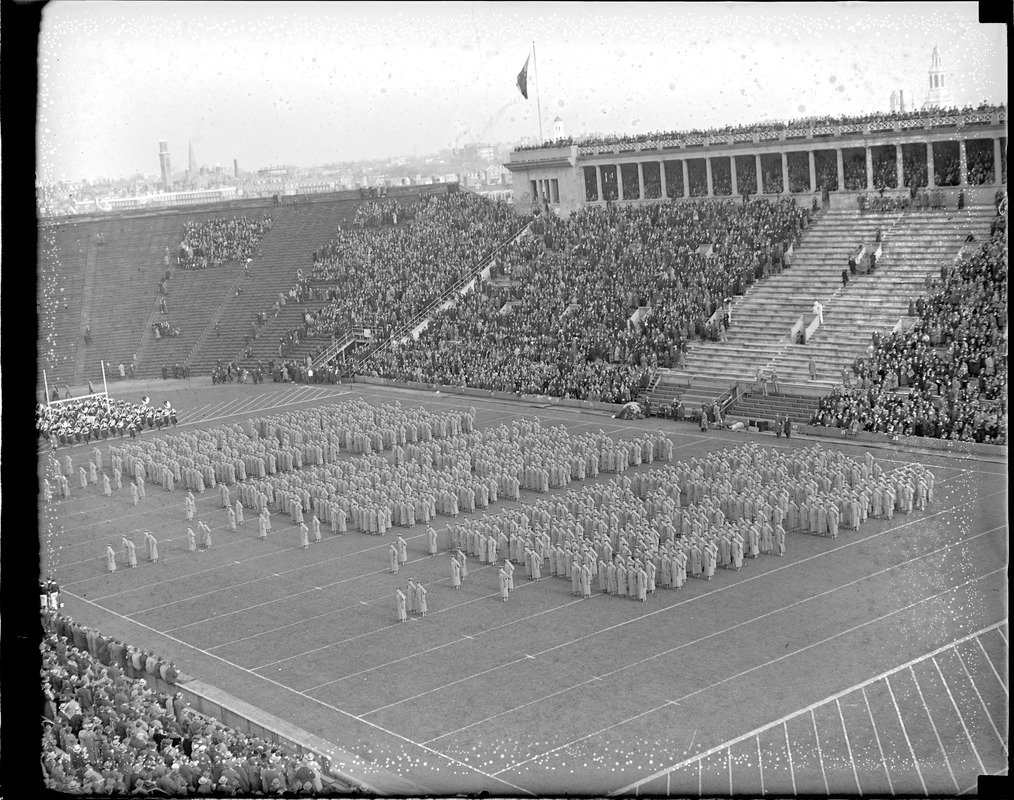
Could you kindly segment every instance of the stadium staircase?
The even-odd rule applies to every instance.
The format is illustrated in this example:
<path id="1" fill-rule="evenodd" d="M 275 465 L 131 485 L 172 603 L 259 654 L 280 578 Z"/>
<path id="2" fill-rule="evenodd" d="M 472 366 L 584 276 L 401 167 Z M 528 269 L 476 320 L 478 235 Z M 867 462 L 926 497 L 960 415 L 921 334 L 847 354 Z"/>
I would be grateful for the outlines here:
<path id="1" fill-rule="evenodd" d="M 969 232 L 979 241 L 987 237 L 994 209 L 987 206 L 957 210 L 891 212 L 827 211 L 818 216 L 795 249 L 791 267 L 752 285 L 734 304 L 727 343 L 699 342 L 689 348 L 685 370 L 665 370 L 651 401 L 670 402 L 678 395 L 688 410 L 715 399 L 737 381 L 754 383 L 758 369 L 777 372 L 779 393 L 748 392 L 731 406 L 735 415 L 773 417 L 779 410 L 802 422 L 816 407 L 819 398 L 841 381 L 842 370 L 865 352 L 874 330 L 892 330 L 908 313 L 908 300 L 926 293 L 927 277 L 939 277 L 941 264 L 952 264 Z M 860 245 L 875 251 L 877 230 L 882 232 L 882 253 L 873 274 L 851 276 L 847 289 L 842 287 L 841 272 Z M 790 330 L 801 316 L 805 325 L 811 323 L 814 298 L 824 304 L 824 321 L 805 345 L 792 343 Z M 810 380 L 809 361 L 813 358 L 818 379 Z"/>

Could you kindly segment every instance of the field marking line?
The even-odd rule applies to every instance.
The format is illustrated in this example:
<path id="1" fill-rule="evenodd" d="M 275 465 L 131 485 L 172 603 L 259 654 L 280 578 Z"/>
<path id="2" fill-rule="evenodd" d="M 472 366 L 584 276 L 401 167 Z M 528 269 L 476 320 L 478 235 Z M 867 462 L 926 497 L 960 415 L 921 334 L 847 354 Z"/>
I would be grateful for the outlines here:
<path id="1" fill-rule="evenodd" d="M 885 771 L 891 795 L 894 796 L 895 792 L 881 742 L 865 687 L 861 687 L 861 692 L 866 706 L 878 749 L 881 757 L 882 765 Z"/>
<path id="2" fill-rule="evenodd" d="M 728 770 L 729 784 L 729 793 L 730 797 L 734 795 L 733 784 L 733 779 L 731 759 L 731 747 L 726 750 L 727 770 Z"/>
<path id="3" fill-rule="evenodd" d="M 835 702 L 838 712 L 839 718 L 841 722 L 851 765 L 856 783 L 859 797 L 863 794 L 859 780 L 856 766 L 843 714 L 840 703 L 840 699 L 836 698 Z"/>
<path id="4" fill-rule="evenodd" d="M 322 651 L 366 637 L 395 626 L 400 623 L 391 623 L 380 628 L 369 631 L 299 653 L 287 656 L 282 659 L 251 668 L 257 670 L 272 666 L 304 656 Z M 499 592 L 494 592 L 451 606 L 426 612 L 432 616 L 459 608 L 477 602 L 487 601 L 491 598 L 499 596 Z M 490 567 L 481 567 L 471 571 L 476 572 Z"/>
<path id="5" fill-rule="evenodd" d="M 980 766 L 981 774 L 988 774 L 986 770 L 973 740 L 962 715 L 959 707 L 954 698 L 950 688 L 944 676 L 938 661 L 934 657 L 932 661 L 945 688 L 954 708 L 974 754 Z"/>
<path id="6" fill-rule="evenodd" d="M 483 636 L 496 630 L 512 625 L 525 622 L 549 612 L 557 610 L 560 606 L 544 610 L 480 632 L 476 636 L 466 635 L 458 639 L 381 664 L 342 677 L 319 685 L 304 691 L 311 691 L 347 680 L 351 678 L 358 677 L 369 672 L 381 669 L 438 649 L 467 640 L 475 641 L 477 636 Z M 571 605 L 582 602 L 580 600 L 573 600 L 564 605 Z"/>
<path id="7" fill-rule="evenodd" d="M 930 710 L 922 692 L 917 676 L 914 670 L 913 665 L 909 665 L 908 669 L 916 686 L 921 702 L 922 702 L 941 751 L 944 757 L 946 766 L 954 784 L 956 791 L 960 789 L 941 738 Z"/>
<path id="8" fill-rule="evenodd" d="M 461 642 L 472 637 L 465 636 L 424 650 L 416 652 L 402 658 L 396 659 L 382 666 L 393 665 Z M 312 692 L 325 687 L 349 678 L 357 677 L 371 671 L 377 668 L 371 668 L 360 672 L 348 675 L 338 680 L 330 681 L 302 690 L 305 692 Z M 367 605 L 367 603 L 360 601 L 363 605 Z"/>
<path id="9" fill-rule="evenodd" d="M 790 771 L 790 775 L 794 797 L 797 793 L 797 790 L 794 773 L 794 766 L 792 761 L 791 748 L 787 727 L 787 722 L 782 722 L 787 751 L 787 757 Z"/>
<path id="10" fill-rule="evenodd" d="M 162 636 L 182 646 L 193 650 L 258 679 L 265 681 L 285 691 L 290 692 L 337 713 L 371 727 L 380 732 L 411 745 L 417 746 L 439 758 L 445 759 L 459 766 L 477 773 L 487 779 L 498 781 L 526 795 L 534 795 L 534 793 L 476 768 L 466 763 L 414 741 L 402 735 L 367 720 L 362 719 L 336 706 L 305 694 L 291 687 L 248 669 L 186 642 L 163 633 L 149 626 L 126 617 L 93 601 L 68 592 L 70 596 L 81 602 L 88 604 L 119 618 L 130 624 L 143 628 L 157 635 Z"/>
<path id="11" fill-rule="evenodd" d="M 1005 636 L 1002 629 L 998 629 L 998 632 L 1003 640 L 1005 645 L 1009 648 L 1009 644 L 1008 641 L 1007 636 Z"/>
<path id="12" fill-rule="evenodd" d="M 826 794 L 830 794 L 827 779 L 819 738 L 819 735 L 815 718 L 814 709 L 810 708 L 810 714 L 817 747 L 818 756 Z"/>
<path id="13" fill-rule="evenodd" d="M 688 758 L 672 766 L 657 772 L 637 782 L 612 793 L 613 795 L 626 794 L 636 786 L 656 779 L 667 771 L 683 768 L 696 759 L 701 759 L 721 751 L 724 747 L 734 745 L 751 737 L 809 712 L 838 698 L 843 697 L 857 690 L 862 689 L 914 665 L 931 659 L 937 655 L 968 640 L 1005 625 L 1007 621 L 1005 618 L 980 630 L 962 637 L 929 653 L 917 657 L 907 662 L 820 700 L 726 742 L 721 743 L 708 750 Z M 926 599 L 931 600 L 957 588 L 961 588 L 977 578 L 971 580 Z M 1005 570 L 999 569 L 980 577 L 985 577 Z M 908 610 L 904 608 L 897 611 Z M 758 668 L 766 665 L 758 665 Z"/>
<path id="14" fill-rule="evenodd" d="M 702 786 L 703 762 L 698 760 L 698 796 L 703 798 Z"/>
<path id="15" fill-rule="evenodd" d="M 884 679 L 887 687 L 907 744 L 925 795 L 929 796 L 928 790 L 925 784 L 919 764 L 916 756 L 902 716 L 888 676 Z"/>
<path id="16" fill-rule="evenodd" d="M 959 651 L 955 649 L 955 653 L 965 672 L 975 692 L 997 737 L 1002 747 L 1006 750 L 1007 744 L 1000 734 L 979 690 L 975 681 L 971 675 Z"/>
<path id="17" fill-rule="evenodd" d="M 765 618 L 818 598 L 825 596 L 857 584 L 879 575 L 907 565 L 913 562 L 932 555 L 936 555 L 939 551 L 949 549 L 965 543 L 981 536 L 986 535 L 991 532 L 986 532 L 977 534 L 969 539 L 954 543 L 920 555 L 906 561 L 859 578 L 837 587 L 833 588 L 812 596 L 798 600 L 793 603 L 767 612 L 754 618 L 740 622 L 720 631 L 715 631 L 692 641 L 683 643 L 667 650 L 615 669 L 597 677 L 601 678 L 607 678 L 633 667 L 637 667 L 657 658 L 667 656 L 684 648 L 693 646 L 716 636 L 721 636 L 738 628 L 748 625 Z M 504 715 L 512 713 L 522 708 L 570 691 L 585 685 L 590 681 L 583 681 L 570 687 L 562 689 L 529 701 L 521 705 L 506 711 L 500 712 L 491 716 L 433 738 L 426 741 L 431 742 L 450 736 L 458 734 L 465 730 L 480 724 L 483 724 Z M 814 643 L 792 653 L 780 657 L 769 663 L 773 663 L 782 659 L 802 652 L 810 647 L 829 641 L 839 635 L 850 632 L 851 631 L 844 631 L 820 642 Z M 566 646 L 590 637 L 596 634 L 589 634 L 562 645 L 558 645 L 535 654 L 538 656 L 544 655 L 557 649 L 562 646 Z M 667 702 L 676 704 L 686 700 L 698 693 L 712 688 L 730 679 L 726 679 L 718 683 L 697 691 L 673 701 L 671 700 Z M 654 707 L 629 719 L 634 719 L 657 710 L 665 705 Z M 676 608 L 683 603 L 668 607 L 671 609 Z M 875 619 L 863 624 L 868 624 L 879 621 Z M 664 770 L 658 773 L 655 777 L 660 777 L 664 772 Z M 736 740 L 731 743 L 734 744 L 741 740 Z M 625 724 L 624 721 L 615 725 Z M 630 789 L 637 788 L 631 785 Z M 682 602 L 691 602 L 689 600 Z M 602 731 L 610 729 L 607 728 Z"/>
<path id="18" fill-rule="evenodd" d="M 762 755 L 759 734 L 756 738 L 758 758 L 758 762 L 760 777 L 760 793 L 762 797 L 764 794 L 764 787 L 763 770 Z"/>
<path id="19" fill-rule="evenodd" d="M 976 641 L 981 649 L 986 660 L 989 664 L 995 675 L 999 684 L 1009 698 L 1009 689 L 1004 683 L 995 666 L 981 642 L 981 637 L 976 639 Z"/>
<path id="20" fill-rule="evenodd" d="M 238 614 L 242 614 L 252 610 L 277 603 L 283 603 L 318 590 L 329 589 L 345 583 L 366 578 L 380 574 L 390 574 L 390 569 L 381 569 L 348 577 L 312 589 L 302 590 L 284 597 L 261 602 L 215 616 L 203 618 L 168 630 L 176 631 L 208 622 L 214 622 Z M 346 610 L 353 606 L 345 606 L 338 608 L 330 609 L 326 612 L 308 617 L 270 629 L 262 630 L 255 634 L 226 642 L 222 642 L 214 647 L 219 647 L 245 640 L 254 636 L 259 636 L 278 631 L 293 625 L 304 623 L 323 618 Z M 227 587 L 186 598 L 146 609 L 142 611 L 132 612 L 131 616 L 161 609 L 167 606 L 220 593 L 239 586 L 248 586 L 253 583 L 260 582 L 266 576 L 262 576 Z M 278 577 L 309 568 L 305 565 L 284 571 L 280 574 L 273 574 Z M 342 559 L 347 556 L 340 556 L 320 562 L 315 562 L 314 566 L 331 563 Z M 406 563 L 411 564 L 427 559 L 415 559 Z M 386 595 L 368 601 L 373 602 Z M 246 563 L 253 559 L 248 559 Z"/>
<path id="21" fill-rule="evenodd" d="M 217 565 L 206 569 L 148 584 L 143 587 L 129 589 L 105 595 L 96 599 L 101 600 L 126 594 L 136 591 L 140 588 L 149 589 L 154 586 L 167 584 L 224 569 L 230 565 Z M 308 564 L 304 564 L 284 570 L 282 574 L 289 574 L 322 565 L 326 565 L 339 560 L 387 548 L 389 544 L 374 546 Z M 208 596 L 222 592 L 225 588 L 220 588 L 199 594 L 192 595 L 176 600 L 167 602 L 147 610 L 152 610 Z M 250 557 L 241 563 L 247 564 L 264 558 L 268 558 L 294 552 L 297 548 L 276 550 Z M 272 530 L 269 536 L 277 536 L 295 531 L 294 525 L 280 525 Z M 240 538 L 233 541 L 228 541 L 218 547 L 222 548 L 247 543 L 256 540 L 251 538 Z M 264 575 L 232 585 L 228 588 L 250 585 L 268 577 Z M 104 577 L 100 575 L 80 580 L 66 585 L 71 586 Z M 349 534 L 331 534 L 321 540 L 328 542 Z M 425 532 L 408 537 L 407 541 L 425 536 Z M 353 577 L 366 577 L 377 573 L 371 572 Z M 217 526 L 211 530 L 224 530 L 226 526 Z M 446 530 L 446 526 L 438 530 Z"/>
<path id="22" fill-rule="evenodd" d="M 886 534 L 931 518 L 935 516 L 957 510 L 956 506 L 949 509 L 945 509 L 918 520 L 912 520 L 869 536 L 845 543 L 830 550 L 823 551 L 807 557 L 730 584 L 726 584 L 699 595 L 695 595 L 671 606 L 646 613 L 563 644 L 559 645 L 542 652 L 548 652 L 626 625 L 638 622 L 655 615 L 714 595 L 719 593 L 806 563 L 813 560 L 837 553 L 847 548 L 859 545 Z M 962 541 L 968 541 L 979 536 L 1006 528 L 1005 524 Z M 982 499 L 962 504 L 967 505 L 981 503 Z M 993 493 L 990 497 L 1000 493 L 1005 495 L 1006 491 Z M 951 544 L 932 552 L 951 547 Z"/>

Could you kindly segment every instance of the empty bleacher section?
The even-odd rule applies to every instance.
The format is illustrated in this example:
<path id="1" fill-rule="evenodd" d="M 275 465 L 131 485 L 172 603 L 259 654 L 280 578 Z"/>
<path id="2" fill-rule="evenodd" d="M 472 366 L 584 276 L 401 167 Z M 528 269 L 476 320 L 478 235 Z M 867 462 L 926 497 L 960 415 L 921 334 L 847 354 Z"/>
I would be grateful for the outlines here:
<path id="1" fill-rule="evenodd" d="M 50 386 L 74 383 L 78 346 L 84 346 L 83 338 L 85 323 L 82 318 L 82 308 L 86 268 L 89 252 L 95 247 L 94 236 L 98 229 L 95 223 L 49 222 L 40 225 L 37 250 L 39 280 L 38 285 L 37 306 L 39 330 L 38 355 L 38 384 L 43 385 L 41 370 L 45 370 Z"/>

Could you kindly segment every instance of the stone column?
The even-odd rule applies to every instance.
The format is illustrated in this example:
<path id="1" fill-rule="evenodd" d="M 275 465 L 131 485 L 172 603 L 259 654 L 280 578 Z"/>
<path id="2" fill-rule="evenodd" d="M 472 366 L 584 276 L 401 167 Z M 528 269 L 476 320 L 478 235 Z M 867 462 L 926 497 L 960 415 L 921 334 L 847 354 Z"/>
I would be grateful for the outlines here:
<path id="1" fill-rule="evenodd" d="M 756 164 L 756 171 L 757 193 L 759 195 L 764 195 L 764 188 L 762 168 L 761 155 L 759 154 L 755 154 Z"/>
<path id="2" fill-rule="evenodd" d="M 686 158 L 681 159 L 683 183 L 683 197 L 690 197 L 689 179 L 688 166 Z"/>
<path id="3" fill-rule="evenodd" d="M 999 137 L 993 139 L 994 145 L 994 184 L 1000 184 L 1002 180 L 1002 161 L 1001 142 Z"/>
<path id="4" fill-rule="evenodd" d="M 896 164 L 897 188 L 901 189 L 904 188 L 903 154 L 902 144 L 896 144 Z"/>
<path id="5" fill-rule="evenodd" d="M 658 162 L 660 171 L 660 186 L 661 198 L 668 198 L 665 164 L 664 161 Z"/>
<path id="6" fill-rule="evenodd" d="M 639 199 L 645 199 L 644 179 L 643 172 L 642 162 L 637 162 L 638 177 L 639 187 Z"/>
<path id="7" fill-rule="evenodd" d="M 624 197 L 622 175 L 622 169 L 620 164 L 616 164 L 615 168 L 616 172 L 617 190 L 618 196 L 618 200 L 622 201 L 622 200 L 626 199 Z"/>
<path id="8" fill-rule="evenodd" d="M 710 158 L 705 155 L 706 177 L 707 195 L 709 198 L 714 196 L 713 180 L 713 176 Z"/>
<path id="9" fill-rule="evenodd" d="M 867 190 L 874 190 L 873 177 L 872 147 L 868 146 L 865 147 L 866 165 L 866 186 Z"/>
<path id="10" fill-rule="evenodd" d="M 734 196 L 739 194 L 738 190 L 738 186 L 736 164 L 736 156 L 730 156 L 731 191 Z"/>
<path id="11" fill-rule="evenodd" d="M 787 152 L 782 150 L 781 155 L 782 172 L 783 182 L 783 194 L 790 194 L 788 165 L 787 158 Z"/>
<path id="12" fill-rule="evenodd" d="M 815 160 L 815 152 L 811 150 L 808 152 L 810 193 L 815 195 L 817 188 L 816 183 Z"/>
<path id="13" fill-rule="evenodd" d="M 936 186 L 935 179 L 935 170 L 933 150 L 933 144 L 931 141 L 927 143 L 927 186 L 932 187 Z"/>
<path id="14" fill-rule="evenodd" d="M 967 169 L 967 160 L 966 143 L 964 139 L 959 139 L 959 168 L 960 172 L 959 183 L 963 187 L 968 184 Z"/>
<path id="15" fill-rule="evenodd" d="M 597 190 L 598 191 L 597 198 L 599 202 L 604 202 L 602 176 L 601 166 L 596 165 L 595 168 L 596 172 Z"/>
<path id="16" fill-rule="evenodd" d="M 843 148 L 836 148 L 836 160 L 838 183 L 838 190 L 845 190 L 845 182 L 844 169 L 843 152 Z"/>

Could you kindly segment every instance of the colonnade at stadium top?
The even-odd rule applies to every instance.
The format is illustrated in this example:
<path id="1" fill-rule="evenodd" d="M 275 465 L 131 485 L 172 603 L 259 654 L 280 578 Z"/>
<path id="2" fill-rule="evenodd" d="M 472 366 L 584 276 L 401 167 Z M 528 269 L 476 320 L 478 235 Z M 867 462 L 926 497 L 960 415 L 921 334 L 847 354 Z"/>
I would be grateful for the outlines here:
<path id="1" fill-rule="evenodd" d="M 610 200 L 625 202 L 714 197 L 813 195 L 826 188 L 833 205 L 854 202 L 855 194 L 936 185 L 935 175 L 943 161 L 957 164 L 953 174 L 945 175 L 939 185 L 949 193 L 965 192 L 967 203 L 992 203 L 995 190 L 1006 182 L 1006 106 L 996 110 L 943 115 L 928 111 L 923 116 L 848 124 L 814 124 L 787 128 L 688 134 L 602 144 L 580 144 L 513 151 L 506 166 L 513 174 L 515 206 L 524 211 L 536 204 L 564 213 Z M 969 150 L 975 155 L 978 169 L 969 172 Z"/>

